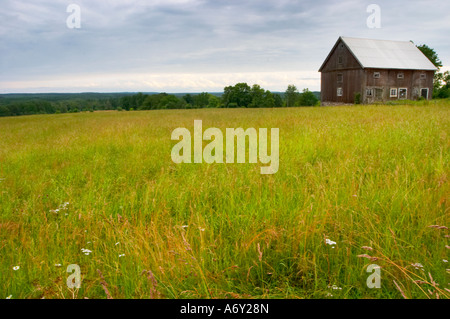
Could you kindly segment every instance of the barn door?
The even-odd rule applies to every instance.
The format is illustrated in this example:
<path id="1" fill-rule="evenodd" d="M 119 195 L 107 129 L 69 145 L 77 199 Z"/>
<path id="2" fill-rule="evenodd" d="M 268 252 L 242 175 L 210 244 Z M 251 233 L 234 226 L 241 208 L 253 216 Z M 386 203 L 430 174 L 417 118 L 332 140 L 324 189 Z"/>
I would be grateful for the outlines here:
<path id="1" fill-rule="evenodd" d="M 399 99 L 407 99 L 407 88 L 400 88 L 399 91 Z"/>
<path id="2" fill-rule="evenodd" d="M 375 90 L 375 99 L 379 101 L 383 100 L 383 89 L 377 88 Z"/>
<path id="3" fill-rule="evenodd" d="M 428 99 L 428 88 L 422 88 L 421 91 L 421 97 L 426 98 L 424 99 Z"/>

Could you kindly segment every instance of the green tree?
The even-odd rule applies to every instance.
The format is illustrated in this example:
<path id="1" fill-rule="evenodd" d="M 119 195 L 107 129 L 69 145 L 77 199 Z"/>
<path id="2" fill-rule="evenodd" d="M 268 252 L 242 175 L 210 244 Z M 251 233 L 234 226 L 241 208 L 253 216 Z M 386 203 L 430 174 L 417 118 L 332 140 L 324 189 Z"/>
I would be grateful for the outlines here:
<path id="1" fill-rule="evenodd" d="M 281 96 L 279 95 L 281 94 L 273 94 L 274 102 L 274 107 L 282 107 L 283 105 L 283 101 Z"/>
<path id="2" fill-rule="evenodd" d="M 265 90 L 258 85 L 259 84 L 254 84 L 251 89 L 250 92 L 251 103 L 247 106 L 253 108 L 264 107 L 265 94 Z"/>
<path id="3" fill-rule="evenodd" d="M 299 94 L 298 90 L 295 85 L 288 85 L 288 87 L 285 93 L 286 106 L 289 107 L 295 106 L 298 98 Z"/>
<path id="4" fill-rule="evenodd" d="M 142 93 L 137 93 L 139 94 L 135 95 L 135 103 L 130 108 L 138 109 L 138 108 L 142 106 L 147 96 Z"/>
<path id="5" fill-rule="evenodd" d="M 211 94 L 209 94 L 209 107 L 211 108 L 215 108 L 219 107 L 221 102 L 220 98 Z"/>
<path id="6" fill-rule="evenodd" d="M 435 89 L 433 97 L 438 98 L 449 98 L 450 96 L 450 72 L 446 71 L 445 73 L 439 73 L 436 78 L 434 83 Z"/>
<path id="7" fill-rule="evenodd" d="M 11 115 L 10 111 L 6 106 L 0 105 L 0 117 L 3 116 L 7 116 Z"/>
<path id="8" fill-rule="evenodd" d="M 223 101 L 224 107 L 248 107 L 251 102 L 251 98 L 250 94 L 251 88 L 247 83 L 238 83 L 234 86 L 229 86 L 224 88 L 224 93 L 222 97 Z"/>
<path id="9" fill-rule="evenodd" d="M 435 65 L 435 66 L 438 70 L 438 72 L 443 65 L 442 62 L 439 58 L 437 54 L 434 49 L 431 48 L 424 44 L 421 45 L 416 47 Z"/>
<path id="10" fill-rule="evenodd" d="M 209 94 L 205 92 L 204 92 L 194 96 L 193 101 L 194 99 L 194 106 L 198 108 L 204 108 L 209 106 Z"/>
<path id="11" fill-rule="evenodd" d="M 174 109 L 181 108 L 181 100 L 179 99 L 174 95 L 168 94 L 161 99 L 158 104 L 158 109 Z"/>
<path id="12" fill-rule="evenodd" d="M 302 93 L 299 95 L 298 102 L 300 106 L 313 106 L 317 105 L 318 101 L 319 101 L 317 97 L 307 88 L 305 89 L 304 89 Z"/>
<path id="13" fill-rule="evenodd" d="M 448 86 L 449 80 L 449 75 L 448 71 L 444 73 L 439 73 L 440 69 L 443 65 L 441 60 L 439 59 L 438 55 L 435 50 L 431 48 L 424 44 L 416 47 L 433 63 L 433 64 L 437 69 L 437 73 L 436 71 L 434 76 L 433 91 L 433 98 L 444 98 L 449 97 L 449 90 Z"/>
<path id="14" fill-rule="evenodd" d="M 188 104 L 192 106 L 194 105 L 194 99 L 192 95 L 191 94 L 187 94 L 183 96 L 183 98 L 186 102 Z"/>
<path id="15" fill-rule="evenodd" d="M 271 108 L 275 107 L 275 95 L 271 92 L 268 90 L 267 89 L 264 93 L 264 98 L 262 106 L 264 107 Z"/>
<path id="16" fill-rule="evenodd" d="M 120 99 L 120 107 L 124 109 L 128 109 L 127 110 L 131 107 L 132 100 L 131 102 L 131 97 L 129 96 L 125 96 Z"/>

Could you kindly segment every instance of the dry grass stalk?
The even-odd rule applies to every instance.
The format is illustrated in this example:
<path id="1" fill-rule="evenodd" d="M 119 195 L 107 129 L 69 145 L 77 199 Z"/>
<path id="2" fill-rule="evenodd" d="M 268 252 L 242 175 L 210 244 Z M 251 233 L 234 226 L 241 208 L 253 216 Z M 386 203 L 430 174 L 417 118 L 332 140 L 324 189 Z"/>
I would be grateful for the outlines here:
<path id="1" fill-rule="evenodd" d="M 101 284 L 107 296 L 107 299 L 113 299 L 113 298 L 110 293 L 107 287 L 108 287 L 108 286 L 100 270 L 98 268 L 97 271 L 99 274 L 101 278 L 102 279 Z"/>
<path id="2" fill-rule="evenodd" d="M 148 270 L 143 270 L 141 274 L 141 275 L 146 274 L 147 274 L 147 279 L 151 282 L 152 286 L 151 290 L 150 291 L 150 299 L 155 299 L 155 295 L 158 299 L 160 296 L 160 294 L 158 290 L 157 289 L 157 281 L 152 271 Z"/>
<path id="3" fill-rule="evenodd" d="M 362 258 L 366 258 L 372 261 L 375 261 L 379 259 L 378 257 L 373 257 L 369 255 L 365 254 L 361 254 L 363 255 L 359 255 L 356 257 Z"/>
<path id="4" fill-rule="evenodd" d="M 263 253 L 260 248 L 260 244 L 258 242 L 257 247 L 259 255 L 259 259 L 260 263 L 262 261 Z"/>
<path id="5" fill-rule="evenodd" d="M 394 279 L 393 281 L 395 285 L 402 295 L 404 299 L 408 299 L 408 298 L 397 283 L 396 282 Z"/>
<path id="6" fill-rule="evenodd" d="M 440 229 L 444 229 L 448 230 L 449 228 L 445 226 L 435 225 L 431 225 L 427 227 L 431 228 Z"/>

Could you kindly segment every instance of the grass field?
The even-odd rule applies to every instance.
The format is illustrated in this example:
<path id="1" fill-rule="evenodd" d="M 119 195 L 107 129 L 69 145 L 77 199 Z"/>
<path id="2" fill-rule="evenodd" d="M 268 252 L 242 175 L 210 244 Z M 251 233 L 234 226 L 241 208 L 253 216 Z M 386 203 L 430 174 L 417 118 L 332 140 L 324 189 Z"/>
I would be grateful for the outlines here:
<path id="1" fill-rule="evenodd" d="M 449 298 L 449 223 L 450 104 L 449 100 L 415 105 L 319 107 L 313 108 L 170 110 L 134 112 L 104 112 L 0 118 L 0 298 L 184 298 L 404 298 Z M 278 174 L 260 175 L 260 164 L 174 164 L 171 159 L 171 132 L 178 127 L 192 129 L 195 118 L 203 121 L 203 128 L 280 128 L 280 164 Z M 370 274 L 365 270 L 371 263 L 381 266 L 381 289 L 369 289 L 365 283 Z M 66 284 L 69 264 L 81 266 L 81 289 L 69 289 Z"/>

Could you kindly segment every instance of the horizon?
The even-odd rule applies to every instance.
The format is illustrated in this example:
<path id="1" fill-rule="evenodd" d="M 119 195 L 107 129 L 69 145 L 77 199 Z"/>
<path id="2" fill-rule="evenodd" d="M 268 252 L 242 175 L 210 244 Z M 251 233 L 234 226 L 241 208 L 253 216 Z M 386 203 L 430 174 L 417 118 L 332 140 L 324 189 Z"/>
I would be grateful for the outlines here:
<path id="1" fill-rule="evenodd" d="M 215 94 L 223 94 L 223 91 L 218 91 L 214 92 L 210 91 L 196 92 L 166 92 L 168 91 L 152 92 L 140 91 L 132 92 L 134 91 L 122 92 L 119 91 L 115 92 L 104 92 L 89 91 L 85 92 L 49 92 L 29 93 L 25 92 L 9 93 L 0 93 L 0 97 L 2 95 L 53 95 L 86 94 L 138 94 L 140 93 L 149 95 L 156 94 L 170 94 L 174 95 L 185 94 L 194 94 L 192 95 L 204 93 Z M 284 91 L 272 91 L 268 90 L 272 93 L 279 94 L 284 94 Z M 316 93 L 320 93 L 320 90 L 316 91 L 309 91 Z M 298 91 L 301 93 L 301 90 Z"/>

